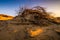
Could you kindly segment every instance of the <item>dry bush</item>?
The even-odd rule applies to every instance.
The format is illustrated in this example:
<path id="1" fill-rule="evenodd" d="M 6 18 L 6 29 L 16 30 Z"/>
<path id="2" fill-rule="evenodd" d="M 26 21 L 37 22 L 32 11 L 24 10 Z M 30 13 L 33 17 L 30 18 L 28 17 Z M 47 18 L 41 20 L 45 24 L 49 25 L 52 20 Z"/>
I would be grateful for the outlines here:
<path id="1" fill-rule="evenodd" d="M 54 24 L 53 19 L 55 18 L 47 12 L 46 11 L 43 7 L 37 6 L 36 7 L 30 8 L 21 8 L 21 10 L 19 10 L 18 15 L 13 19 L 16 19 L 18 22 L 18 20 L 22 20 L 22 22 L 27 21 L 40 25 L 47 25 Z"/>

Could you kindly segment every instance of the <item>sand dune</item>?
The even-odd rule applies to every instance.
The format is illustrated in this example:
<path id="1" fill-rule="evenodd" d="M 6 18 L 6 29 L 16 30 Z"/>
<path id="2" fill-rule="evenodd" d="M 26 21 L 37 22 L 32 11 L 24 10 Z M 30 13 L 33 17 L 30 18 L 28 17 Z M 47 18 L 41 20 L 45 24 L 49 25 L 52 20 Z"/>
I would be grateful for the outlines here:
<path id="1" fill-rule="evenodd" d="M 0 20 L 8 20 L 13 19 L 13 16 L 6 15 L 4 14 L 0 14 Z"/>

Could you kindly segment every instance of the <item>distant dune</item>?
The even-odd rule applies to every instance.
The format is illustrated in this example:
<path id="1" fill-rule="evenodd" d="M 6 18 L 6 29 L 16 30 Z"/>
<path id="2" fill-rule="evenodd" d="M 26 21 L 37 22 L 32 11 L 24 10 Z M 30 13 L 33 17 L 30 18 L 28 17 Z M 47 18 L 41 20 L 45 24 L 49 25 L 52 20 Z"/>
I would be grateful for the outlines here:
<path id="1" fill-rule="evenodd" d="M 9 20 L 13 19 L 13 16 L 6 15 L 4 14 L 0 14 L 0 20 Z"/>
<path id="2" fill-rule="evenodd" d="M 60 23 L 60 17 L 57 17 L 55 18 L 54 19 L 55 22 Z"/>

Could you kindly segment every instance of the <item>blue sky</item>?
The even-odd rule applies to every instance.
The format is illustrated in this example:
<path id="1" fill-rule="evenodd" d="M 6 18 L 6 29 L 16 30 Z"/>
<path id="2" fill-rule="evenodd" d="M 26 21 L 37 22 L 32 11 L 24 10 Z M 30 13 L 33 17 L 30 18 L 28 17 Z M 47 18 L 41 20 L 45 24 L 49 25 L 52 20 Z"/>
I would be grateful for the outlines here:
<path id="1" fill-rule="evenodd" d="M 0 0 L 0 14 L 5 14 L 15 16 L 17 12 L 19 9 L 19 7 L 26 6 L 31 7 L 36 6 L 40 6 L 45 7 L 47 11 L 52 12 L 54 12 L 55 16 L 60 16 L 59 13 L 60 15 L 60 1 L 58 0 Z"/>

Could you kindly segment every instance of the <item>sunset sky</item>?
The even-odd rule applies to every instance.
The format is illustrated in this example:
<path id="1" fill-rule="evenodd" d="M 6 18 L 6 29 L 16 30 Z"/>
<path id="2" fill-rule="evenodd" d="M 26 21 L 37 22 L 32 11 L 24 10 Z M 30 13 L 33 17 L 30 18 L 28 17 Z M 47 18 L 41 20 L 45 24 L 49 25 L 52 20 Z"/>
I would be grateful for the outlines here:
<path id="1" fill-rule="evenodd" d="M 0 14 L 5 14 L 15 16 L 19 8 L 19 7 L 26 6 L 31 7 L 36 6 L 40 6 L 45 7 L 47 11 L 52 12 L 53 12 L 55 16 L 59 16 L 60 18 L 60 0 L 0 0 Z"/>

